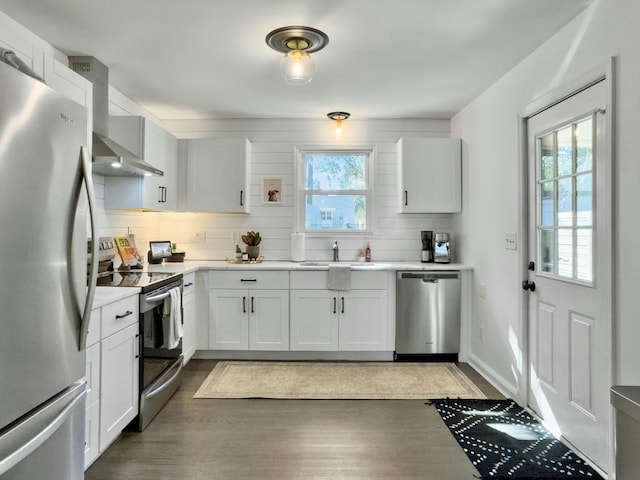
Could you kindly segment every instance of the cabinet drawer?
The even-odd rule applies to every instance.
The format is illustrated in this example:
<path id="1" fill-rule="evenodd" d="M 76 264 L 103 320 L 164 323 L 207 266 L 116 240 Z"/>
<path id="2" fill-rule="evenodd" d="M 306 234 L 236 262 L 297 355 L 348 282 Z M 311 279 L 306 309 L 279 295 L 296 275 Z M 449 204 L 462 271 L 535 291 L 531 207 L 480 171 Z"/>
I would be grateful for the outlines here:
<path id="1" fill-rule="evenodd" d="M 114 333 L 122 329 L 138 322 L 139 302 L 138 294 L 119 301 L 107 305 L 102 308 L 102 338 L 105 338 Z"/>
<path id="2" fill-rule="evenodd" d="M 214 271 L 210 272 L 209 283 L 209 288 L 218 289 L 233 289 L 237 288 L 248 289 L 289 289 L 289 271 L 249 271 Z"/>
<path id="3" fill-rule="evenodd" d="M 195 291 L 195 272 L 193 272 L 183 276 L 183 297 Z"/>
<path id="4" fill-rule="evenodd" d="M 327 289 L 328 279 L 328 271 L 292 271 L 290 280 L 293 289 Z M 370 271 L 351 271 L 351 289 L 387 289 L 387 276 L 388 272 L 384 271 L 368 272 Z"/>

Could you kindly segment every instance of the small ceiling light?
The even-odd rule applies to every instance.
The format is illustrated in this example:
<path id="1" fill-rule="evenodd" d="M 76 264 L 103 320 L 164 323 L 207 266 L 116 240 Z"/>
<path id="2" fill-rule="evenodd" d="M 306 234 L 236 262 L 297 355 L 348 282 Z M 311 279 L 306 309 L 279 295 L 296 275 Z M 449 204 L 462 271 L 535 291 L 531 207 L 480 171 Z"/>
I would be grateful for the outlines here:
<path id="1" fill-rule="evenodd" d="M 350 113 L 344 112 L 331 112 L 326 115 L 329 119 L 336 121 L 336 135 L 341 137 L 342 131 L 342 121 L 347 119 L 350 117 Z"/>
<path id="2" fill-rule="evenodd" d="M 277 51 L 284 54 L 280 64 L 281 73 L 284 78 L 289 84 L 298 85 L 307 83 L 312 80 L 314 73 L 314 68 L 313 63 L 309 54 L 319 51 L 327 45 L 329 41 L 328 37 L 325 33 L 311 27 L 299 26 L 290 26 L 276 29 L 271 32 L 266 36 L 265 40 L 268 46 Z"/>

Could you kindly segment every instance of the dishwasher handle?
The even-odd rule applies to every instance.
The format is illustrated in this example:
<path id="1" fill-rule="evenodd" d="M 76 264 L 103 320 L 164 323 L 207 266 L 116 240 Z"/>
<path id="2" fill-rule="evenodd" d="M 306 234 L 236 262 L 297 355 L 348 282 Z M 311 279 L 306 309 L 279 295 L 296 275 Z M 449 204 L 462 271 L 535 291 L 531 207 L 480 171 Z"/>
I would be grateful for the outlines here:
<path id="1" fill-rule="evenodd" d="M 459 271 L 441 271 L 437 272 L 431 271 L 427 272 L 423 271 L 411 271 L 409 272 L 398 272 L 396 277 L 400 280 L 414 279 L 415 280 L 421 280 L 425 283 L 438 283 L 439 280 L 458 279 L 459 277 Z"/>

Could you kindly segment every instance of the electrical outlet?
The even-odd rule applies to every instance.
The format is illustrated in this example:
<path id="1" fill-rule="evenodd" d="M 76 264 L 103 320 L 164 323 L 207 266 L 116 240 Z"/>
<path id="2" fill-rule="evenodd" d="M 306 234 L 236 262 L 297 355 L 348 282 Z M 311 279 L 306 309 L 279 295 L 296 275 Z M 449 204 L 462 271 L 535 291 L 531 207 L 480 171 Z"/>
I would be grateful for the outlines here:
<path id="1" fill-rule="evenodd" d="M 479 284 L 479 289 L 478 293 L 480 298 L 486 298 L 486 284 L 482 283 Z"/>
<path id="2" fill-rule="evenodd" d="M 505 249 L 512 250 L 517 250 L 517 233 L 506 233 L 505 236 Z"/>
<path id="3" fill-rule="evenodd" d="M 196 231 L 193 237 L 193 241 L 196 243 L 204 243 L 206 240 L 206 232 L 204 231 L 198 231 L 197 233 Z"/>
<path id="4" fill-rule="evenodd" d="M 232 236 L 231 240 L 233 244 L 237 244 L 241 243 L 241 235 L 240 231 L 236 230 L 232 231 Z"/>

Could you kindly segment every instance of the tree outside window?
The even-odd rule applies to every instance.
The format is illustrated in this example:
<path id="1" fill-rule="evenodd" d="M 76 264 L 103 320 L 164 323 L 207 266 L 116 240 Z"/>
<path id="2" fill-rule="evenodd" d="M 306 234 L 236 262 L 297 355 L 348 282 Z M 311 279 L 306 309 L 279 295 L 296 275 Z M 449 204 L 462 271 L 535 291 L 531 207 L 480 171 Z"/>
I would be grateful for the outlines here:
<path id="1" fill-rule="evenodd" d="M 304 175 L 301 191 L 301 201 L 304 206 L 304 227 L 306 231 L 365 231 L 369 229 L 370 213 L 367 208 L 370 196 L 369 173 L 370 152 L 364 151 L 307 151 L 302 153 L 301 159 Z"/>

